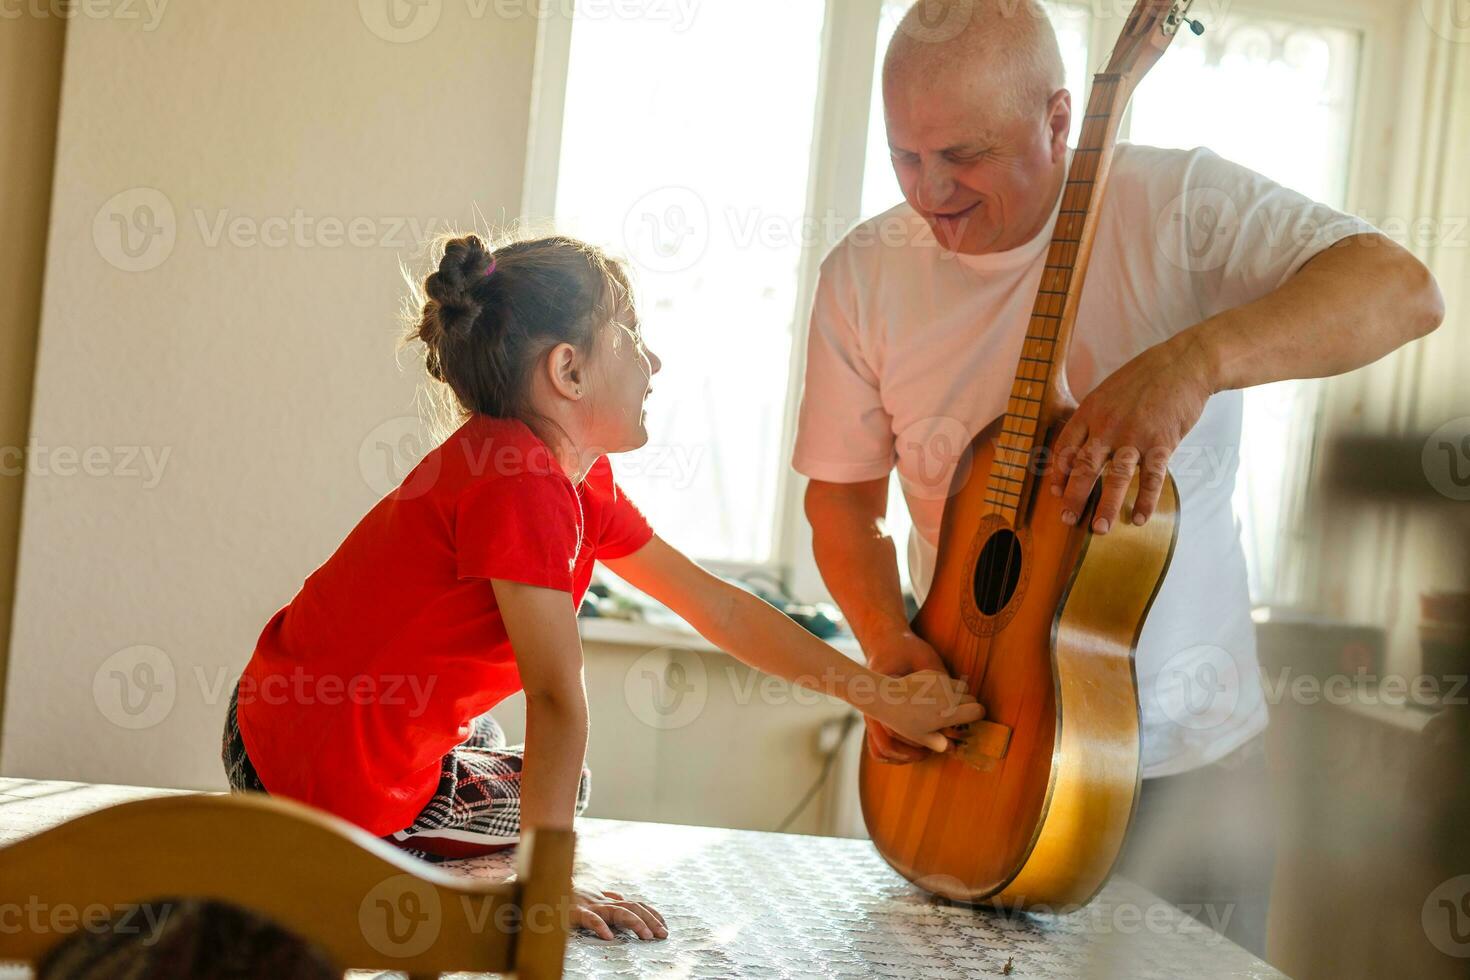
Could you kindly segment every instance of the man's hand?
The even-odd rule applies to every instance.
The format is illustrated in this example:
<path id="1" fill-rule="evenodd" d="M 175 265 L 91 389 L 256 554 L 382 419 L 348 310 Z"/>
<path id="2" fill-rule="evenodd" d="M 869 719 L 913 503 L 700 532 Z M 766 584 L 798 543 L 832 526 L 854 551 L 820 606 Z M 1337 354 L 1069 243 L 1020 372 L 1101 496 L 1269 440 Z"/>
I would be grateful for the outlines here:
<path id="1" fill-rule="evenodd" d="M 668 932 L 662 915 L 646 903 L 629 900 L 619 893 L 573 883 L 573 926 L 588 929 L 604 940 L 614 940 L 614 928 L 626 928 L 643 940 L 667 938 Z"/>
<path id="2" fill-rule="evenodd" d="M 911 632 L 906 630 L 887 639 L 869 651 L 869 668 L 877 673 L 895 676 L 902 676 L 921 671 L 938 671 L 948 675 L 946 667 L 935 650 L 926 642 Z M 929 749 L 902 738 L 880 723 L 865 715 L 868 747 L 875 759 L 882 762 L 901 764 L 916 762 L 931 754 Z"/>
<path id="3" fill-rule="evenodd" d="M 1140 486 L 1131 517 L 1135 526 L 1145 523 L 1155 509 L 1166 478 L 1168 462 L 1186 434 L 1195 426 L 1213 392 L 1203 347 L 1184 334 L 1145 351 L 1121 367 L 1084 398 L 1059 436 L 1047 481 L 1052 493 L 1064 499 L 1063 522 L 1076 524 L 1097 481 L 1101 476 L 1102 490 L 1092 523 L 1093 533 L 1104 534 L 1116 523 L 1130 484 L 1141 466 Z"/>

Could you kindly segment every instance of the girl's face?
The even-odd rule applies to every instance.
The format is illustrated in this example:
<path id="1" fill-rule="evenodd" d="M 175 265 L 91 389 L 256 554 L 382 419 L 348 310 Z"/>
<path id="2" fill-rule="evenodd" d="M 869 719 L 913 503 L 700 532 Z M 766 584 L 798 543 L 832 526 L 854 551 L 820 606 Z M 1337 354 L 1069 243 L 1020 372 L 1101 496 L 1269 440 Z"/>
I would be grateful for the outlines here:
<path id="1" fill-rule="evenodd" d="M 589 372 L 587 397 L 583 403 L 585 414 L 587 447 L 606 453 L 626 452 L 642 447 L 648 440 L 646 425 L 646 400 L 651 391 L 652 376 L 662 368 L 660 359 L 644 345 L 636 312 L 626 309 L 601 331 L 597 341 L 599 346 Z"/>

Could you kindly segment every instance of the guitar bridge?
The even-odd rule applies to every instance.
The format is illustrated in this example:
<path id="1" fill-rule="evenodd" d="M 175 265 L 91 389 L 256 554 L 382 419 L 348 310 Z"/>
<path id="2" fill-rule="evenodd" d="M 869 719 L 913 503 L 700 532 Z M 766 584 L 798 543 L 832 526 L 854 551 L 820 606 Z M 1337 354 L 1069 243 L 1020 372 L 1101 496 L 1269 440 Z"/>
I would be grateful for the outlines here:
<path id="1" fill-rule="evenodd" d="M 1005 756 L 1009 745 L 1012 729 L 1008 726 L 993 722 L 981 720 L 961 727 L 952 751 L 964 762 L 980 771 L 993 771 Z"/>

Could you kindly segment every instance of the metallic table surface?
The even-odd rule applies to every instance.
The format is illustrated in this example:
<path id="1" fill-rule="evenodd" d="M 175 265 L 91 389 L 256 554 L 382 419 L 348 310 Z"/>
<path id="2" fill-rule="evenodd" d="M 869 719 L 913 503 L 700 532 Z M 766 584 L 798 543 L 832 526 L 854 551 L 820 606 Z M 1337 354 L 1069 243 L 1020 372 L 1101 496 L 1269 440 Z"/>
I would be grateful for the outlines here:
<path id="1" fill-rule="evenodd" d="M 887 866 L 867 841 L 596 819 L 578 820 L 578 875 L 656 906 L 667 920 L 671 936 L 663 942 L 642 942 L 627 936 L 609 943 L 581 933 L 570 940 L 566 972 L 573 977 L 831 977 L 954 978 L 1004 976 L 1023 978 L 1276 978 L 1282 974 L 1168 903 L 1126 880 L 1115 878 L 1095 901 L 1083 910 L 1053 915 L 971 909 L 942 902 L 911 886 Z M 101 806 L 170 792 L 155 789 L 0 778 L 0 846 Z M 444 869 L 479 878 L 500 878 L 510 874 L 511 853 L 445 864 Z"/>

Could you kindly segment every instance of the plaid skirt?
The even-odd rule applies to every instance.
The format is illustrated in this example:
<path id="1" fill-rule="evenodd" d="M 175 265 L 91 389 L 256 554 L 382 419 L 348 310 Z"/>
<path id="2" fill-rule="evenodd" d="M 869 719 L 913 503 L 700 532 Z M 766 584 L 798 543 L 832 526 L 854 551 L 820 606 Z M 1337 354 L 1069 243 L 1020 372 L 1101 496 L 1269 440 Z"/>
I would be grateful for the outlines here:
<path id="1" fill-rule="evenodd" d="M 504 732 L 488 713 L 474 720 L 471 737 L 444 756 L 437 791 L 410 826 L 381 838 L 430 862 L 477 856 L 504 849 L 518 842 L 520 831 L 520 779 L 524 754 L 524 745 L 507 746 Z M 269 793 L 248 755 L 240 733 L 237 714 L 238 686 L 230 699 L 223 736 L 222 761 L 232 791 Z M 579 815 L 585 811 L 590 793 L 590 772 L 583 767 L 574 811 Z"/>

